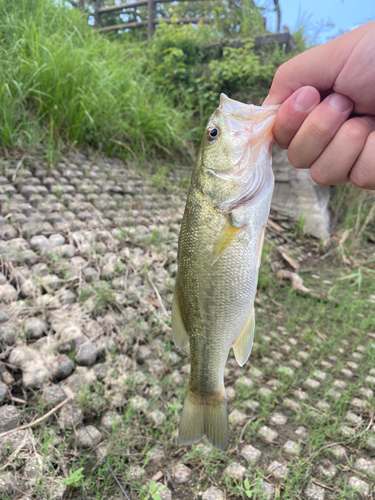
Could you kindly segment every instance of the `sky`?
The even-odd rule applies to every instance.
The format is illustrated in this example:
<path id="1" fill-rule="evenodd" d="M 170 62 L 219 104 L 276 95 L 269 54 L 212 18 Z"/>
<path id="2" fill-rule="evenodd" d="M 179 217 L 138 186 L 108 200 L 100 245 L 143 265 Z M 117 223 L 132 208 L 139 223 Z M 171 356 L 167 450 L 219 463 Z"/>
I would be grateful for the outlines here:
<path id="1" fill-rule="evenodd" d="M 326 26 L 326 29 L 320 32 L 317 36 L 315 43 L 323 43 L 330 37 L 336 36 L 341 32 L 350 30 L 356 26 L 375 19 L 375 0 L 279 0 L 282 14 L 281 25 L 285 25 L 289 27 L 291 32 L 295 31 L 298 26 L 298 20 L 301 19 L 307 21 L 312 36 L 323 26 L 328 22 L 334 23 L 334 27 Z M 267 28 L 274 32 L 276 25 L 276 15 L 270 14 L 267 20 Z M 256 5 L 262 5 L 266 2 L 256 1 Z M 269 6 L 274 2 L 267 2 Z"/>

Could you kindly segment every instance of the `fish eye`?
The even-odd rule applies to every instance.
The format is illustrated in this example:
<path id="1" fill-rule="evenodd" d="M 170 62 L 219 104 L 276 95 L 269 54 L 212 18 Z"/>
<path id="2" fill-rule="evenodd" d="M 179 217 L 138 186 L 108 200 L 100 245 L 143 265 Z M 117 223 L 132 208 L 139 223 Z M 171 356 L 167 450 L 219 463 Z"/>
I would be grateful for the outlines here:
<path id="1" fill-rule="evenodd" d="M 211 142 L 218 138 L 219 134 L 219 129 L 215 127 L 213 128 L 207 129 L 206 135 L 207 139 Z"/>

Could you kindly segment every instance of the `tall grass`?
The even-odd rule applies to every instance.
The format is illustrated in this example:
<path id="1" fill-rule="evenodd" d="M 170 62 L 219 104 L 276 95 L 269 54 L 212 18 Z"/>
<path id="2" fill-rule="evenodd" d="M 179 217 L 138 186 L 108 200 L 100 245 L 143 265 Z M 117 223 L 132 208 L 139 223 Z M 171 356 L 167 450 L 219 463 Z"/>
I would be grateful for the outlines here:
<path id="1" fill-rule="evenodd" d="M 336 187 L 334 196 L 331 205 L 333 216 L 333 226 L 351 231 L 349 240 L 356 245 L 365 239 L 374 242 L 375 240 L 375 191 L 363 190 L 351 184 Z"/>
<path id="2" fill-rule="evenodd" d="M 134 153 L 157 148 L 167 150 L 180 147 L 184 121 L 181 113 L 172 106 L 167 98 L 158 91 L 143 69 L 148 65 L 143 45 L 131 46 L 115 41 L 110 41 L 94 31 L 80 12 L 65 6 L 63 0 L 0 0 L 0 143 L 5 147 L 26 147 L 47 139 L 66 141 L 79 145 L 88 144 L 112 153 L 115 148 Z"/>

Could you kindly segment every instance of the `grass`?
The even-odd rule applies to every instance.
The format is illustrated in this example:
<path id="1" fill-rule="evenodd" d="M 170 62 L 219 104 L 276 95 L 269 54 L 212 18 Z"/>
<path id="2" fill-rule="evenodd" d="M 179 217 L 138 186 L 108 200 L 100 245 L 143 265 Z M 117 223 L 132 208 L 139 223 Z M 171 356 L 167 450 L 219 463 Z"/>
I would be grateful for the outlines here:
<path id="1" fill-rule="evenodd" d="M 54 154 L 66 141 L 73 146 L 90 145 L 112 154 L 117 152 L 133 156 L 157 150 L 179 149 L 182 116 L 160 92 L 156 93 L 154 85 L 143 71 L 147 61 L 142 45 L 132 46 L 109 40 L 95 33 L 81 13 L 65 6 L 63 1 L 41 0 L 0 0 L 0 34 L 1 40 L 0 59 L 0 142 L 4 147 L 23 149 L 41 142 L 47 145 L 46 154 L 49 161 L 53 163 L 59 158 Z"/>

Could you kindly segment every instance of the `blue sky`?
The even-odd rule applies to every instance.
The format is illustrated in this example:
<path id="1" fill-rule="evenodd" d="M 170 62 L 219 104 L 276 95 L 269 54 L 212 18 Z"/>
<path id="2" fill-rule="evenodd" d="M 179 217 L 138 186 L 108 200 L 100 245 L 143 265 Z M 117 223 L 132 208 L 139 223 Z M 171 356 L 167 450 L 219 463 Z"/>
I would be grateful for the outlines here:
<path id="1" fill-rule="evenodd" d="M 287 25 L 292 32 L 298 27 L 298 19 L 308 20 L 311 36 L 315 33 L 318 28 L 328 22 L 332 22 L 335 26 L 332 28 L 326 25 L 326 31 L 321 32 L 317 37 L 316 43 L 321 43 L 343 31 L 347 31 L 356 26 L 371 20 L 375 20 L 375 0 L 279 0 L 282 13 L 282 25 Z M 270 14 L 268 17 L 268 29 L 274 32 L 276 24 L 276 15 Z M 273 1 L 268 1 L 256 0 L 257 5 L 273 5 Z"/>

